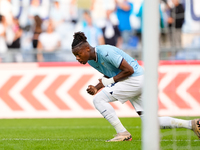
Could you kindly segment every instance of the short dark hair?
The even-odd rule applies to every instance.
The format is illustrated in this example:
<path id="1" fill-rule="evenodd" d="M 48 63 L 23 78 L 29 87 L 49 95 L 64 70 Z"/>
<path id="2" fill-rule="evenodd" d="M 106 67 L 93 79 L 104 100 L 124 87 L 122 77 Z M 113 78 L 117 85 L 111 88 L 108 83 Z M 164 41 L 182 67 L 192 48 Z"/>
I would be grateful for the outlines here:
<path id="1" fill-rule="evenodd" d="M 87 38 L 83 32 L 74 32 L 76 33 L 72 36 L 74 37 L 71 47 L 72 45 L 72 49 L 83 44 L 83 43 L 87 42 Z"/>

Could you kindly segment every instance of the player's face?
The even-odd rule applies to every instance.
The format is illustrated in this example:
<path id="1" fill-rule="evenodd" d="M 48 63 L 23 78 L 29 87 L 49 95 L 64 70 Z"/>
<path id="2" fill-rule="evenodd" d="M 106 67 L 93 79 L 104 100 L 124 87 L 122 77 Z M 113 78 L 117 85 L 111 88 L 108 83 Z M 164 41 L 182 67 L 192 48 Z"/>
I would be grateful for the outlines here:
<path id="1" fill-rule="evenodd" d="M 89 54 L 88 49 L 78 49 L 76 48 L 72 50 L 72 51 L 75 56 L 77 61 L 78 61 L 82 64 L 86 64 L 89 59 Z"/>

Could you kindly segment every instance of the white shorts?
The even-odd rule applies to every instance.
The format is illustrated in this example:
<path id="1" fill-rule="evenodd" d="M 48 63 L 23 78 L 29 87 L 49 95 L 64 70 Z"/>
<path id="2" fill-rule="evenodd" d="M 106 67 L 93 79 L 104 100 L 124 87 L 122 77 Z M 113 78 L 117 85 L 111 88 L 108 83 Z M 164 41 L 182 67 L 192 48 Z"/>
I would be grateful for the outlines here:
<path id="1" fill-rule="evenodd" d="M 124 103 L 129 100 L 132 104 L 134 107 L 136 111 L 143 111 L 142 102 L 142 95 L 141 97 L 143 83 L 144 77 L 144 75 L 140 75 L 142 76 L 130 77 L 129 77 L 126 79 L 111 85 L 112 86 L 106 86 L 101 92 L 105 94 L 108 98 L 108 102 L 119 101 L 123 104 Z"/>

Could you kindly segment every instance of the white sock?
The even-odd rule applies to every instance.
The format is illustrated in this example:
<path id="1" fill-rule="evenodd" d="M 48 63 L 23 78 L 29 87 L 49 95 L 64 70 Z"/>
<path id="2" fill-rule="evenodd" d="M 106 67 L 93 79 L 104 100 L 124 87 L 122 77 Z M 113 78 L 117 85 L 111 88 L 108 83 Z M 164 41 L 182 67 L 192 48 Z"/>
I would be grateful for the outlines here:
<path id="1" fill-rule="evenodd" d="M 183 128 L 192 129 L 191 120 L 175 119 L 177 118 L 167 117 L 159 117 L 158 120 L 159 118 L 160 127 L 161 129 L 172 128 Z"/>
<path id="2" fill-rule="evenodd" d="M 110 113 L 110 109 L 109 111 L 106 111 L 103 113 L 102 114 L 106 120 L 108 120 L 110 124 L 114 127 L 117 133 L 125 132 L 126 130 L 124 126 L 123 126 L 121 122 L 117 116 L 115 112 L 114 113 Z M 112 107 L 109 103 L 108 104 Z M 108 107 L 107 108 L 108 110 Z"/>
<path id="3" fill-rule="evenodd" d="M 103 101 L 103 97 L 95 97 L 93 101 L 95 108 L 102 114 L 105 119 L 109 121 L 109 122 L 115 129 L 117 133 L 119 133 L 127 131 L 124 126 L 123 126 L 121 122 L 117 116 L 114 109 L 113 108 L 109 103 L 104 100 Z"/>

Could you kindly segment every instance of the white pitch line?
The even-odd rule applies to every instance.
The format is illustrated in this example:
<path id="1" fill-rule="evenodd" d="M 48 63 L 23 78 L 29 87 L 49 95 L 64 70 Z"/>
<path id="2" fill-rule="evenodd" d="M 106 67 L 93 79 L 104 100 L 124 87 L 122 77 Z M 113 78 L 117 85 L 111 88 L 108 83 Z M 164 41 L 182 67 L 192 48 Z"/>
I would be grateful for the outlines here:
<path id="1" fill-rule="evenodd" d="M 0 139 L 0 141 L 106 141 L 102 139 L 51 139 L 47 138 L 46 140 L 46 138 L 42 139 L 36 139 L 20 138 L 4 138 Z M 199 140 L 159 140 L 162 142 L 189 142 L 187 141 L 199 142 Z M 134 141 L 140 142 L 143 140 L 133 140 L 135 139 L 131 140 Z"/>
<path id="2" fill-rule="evenodd" d="M 56 127 L 52 126 L 48 127 L 49 126 L 43 126 L 39 127 L 0 127 L 0 129 L 82 129 L 93 128 L 97 129 L 95 128 L 105 128 L 103 129 L 108 128 L 114 128 L 111 126 L 104 126 L 100 127 L 96 126 L 74 126 L 76 127 L 62 126 L 59 127 L 55 126 Z M 138 126 L 132 126 L 134 127 L 130 126 L 131 127 L 127 126 L 124 126 L 128 129 L 137 129 L 142 127 Z"/>
<path id="3" fill-rule="evenodd" d="M 104 141 L 106 140 L 96 139 L 48 139 L 50 138 L 46 139 L 30 139 L 16 138 L 2 138 L 4 139 L 0 139 L 0 141 Z"/>

